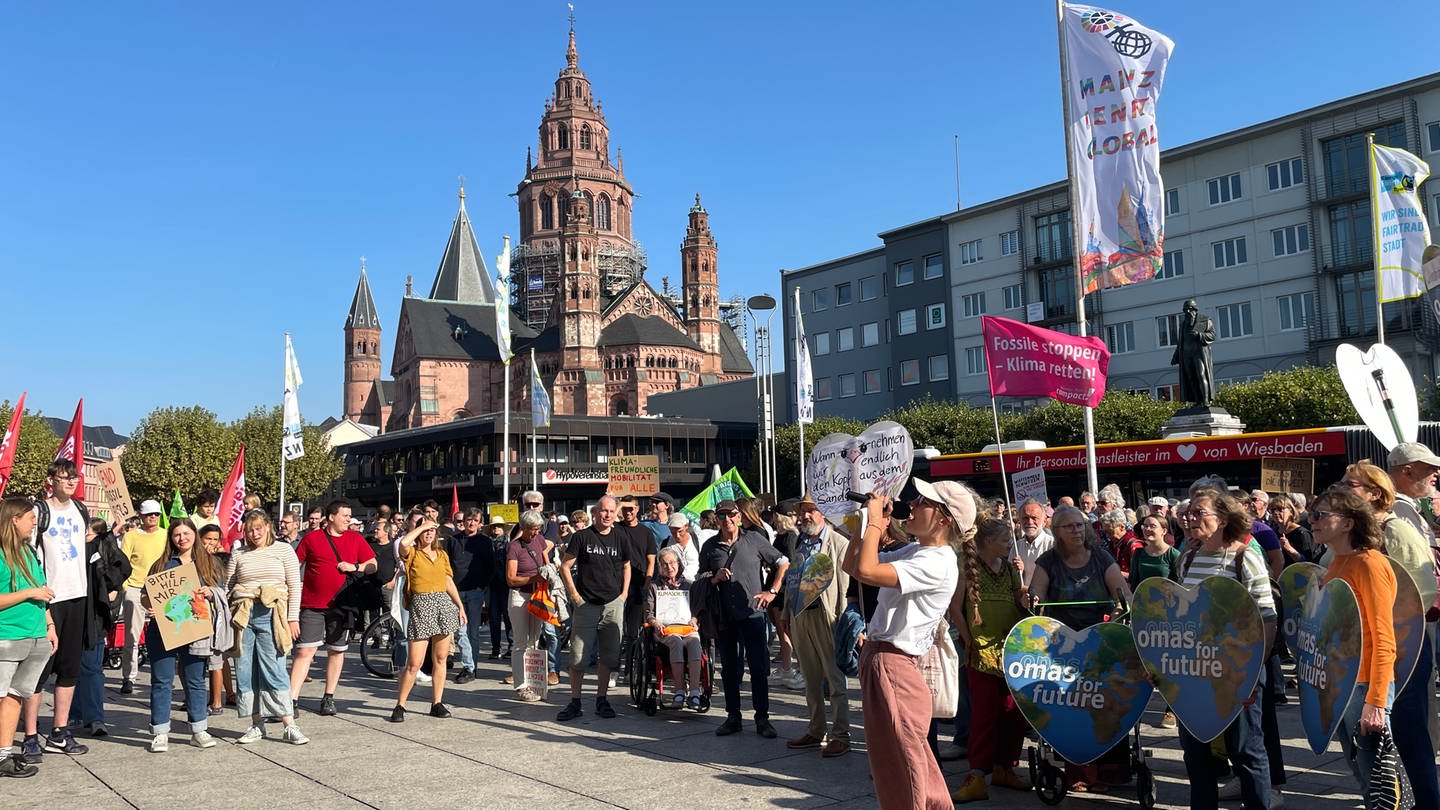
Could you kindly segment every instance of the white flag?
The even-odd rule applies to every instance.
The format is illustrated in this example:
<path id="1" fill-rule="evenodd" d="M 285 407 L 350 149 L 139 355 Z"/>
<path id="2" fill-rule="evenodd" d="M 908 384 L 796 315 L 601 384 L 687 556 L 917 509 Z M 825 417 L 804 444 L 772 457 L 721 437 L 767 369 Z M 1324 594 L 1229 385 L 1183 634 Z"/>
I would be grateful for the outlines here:
<path id="1" fill-rule="evenodd" d="M 301 419 L 298 405 L 297 390 L 303 380 L 289 335 L 287 333 L 284 377 L 285 381 L 282 414 L 282 454 L 287 461 L 293 461 L 305 455 L 301 430 Z"/>
<path id="2" fill-rule="evenodd" d="M 1156 108 L 1173 44 L 1168 37 L 1118 13 L 1097 7 L 1064 4 L 1062 33 L 1066 59 L 1069 108 L 1066 112 L 1073 175 L 1070 179 L 1077 205 L 1072 224 L 1081 236 L 1080 281 L 1084 293 L 1151 279 L 1163 263 L 1163 190 Z M 1063 258 L 1065 250 L 1047 258 Z"/>
<path id="3" fill-rule="evenodd" d="M 1387 302 L 1419 296 L 1427 290 L 1422 265 L 1425 248 L 1430 245 L 1430 234 L 1418 194 L 1419 187 L 1430 174 L 1429 165 L 1407 151 L 1375 144 L 1373 148 L 1371 185 L 1373 222 L 1380 301 Z"/>
<path id="4" fill-rule="evenodd" d="M 796 311 L 796 331 L 797 335 L 796 352 L 796 390 L 797 424 L 812 424 L 814 420 L 814 407 L 813 392 L 814 384 L 808 340 L 804 329 L 803 320 L 800 310 L 800 292 L 797 288 L 795 301 Z"/>
<path id="5" fill-rule="evenodd" d="M 502 253 L 496 258 L 497 275 L 495 311 L 496 315 L 496 339 L 502 362 L 508 364 L 513 357 L 512 338 L 510 327 L 510 246 L 509 237 L 505 236 Z"/>

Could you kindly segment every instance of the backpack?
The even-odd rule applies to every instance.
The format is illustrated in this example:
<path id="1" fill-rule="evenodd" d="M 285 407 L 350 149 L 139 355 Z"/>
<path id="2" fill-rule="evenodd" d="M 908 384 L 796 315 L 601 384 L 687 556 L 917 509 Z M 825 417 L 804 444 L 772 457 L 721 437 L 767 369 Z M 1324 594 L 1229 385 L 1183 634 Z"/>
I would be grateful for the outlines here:
<path id="1" fill-rule="evenodd" d="M 40 498 L 35 501 L 34 508 L 37 517 L 33 546 L 37 557 L 43 565 L 44 561 L 44 547 L 41 538 L 50 526 L 51 511 L 46 498 Z M 82 525 L 88 528 L 90 517 L 88 509 L 84 503 L 77 499 L 72 499 L 72 502 L 80 514 Z"/>

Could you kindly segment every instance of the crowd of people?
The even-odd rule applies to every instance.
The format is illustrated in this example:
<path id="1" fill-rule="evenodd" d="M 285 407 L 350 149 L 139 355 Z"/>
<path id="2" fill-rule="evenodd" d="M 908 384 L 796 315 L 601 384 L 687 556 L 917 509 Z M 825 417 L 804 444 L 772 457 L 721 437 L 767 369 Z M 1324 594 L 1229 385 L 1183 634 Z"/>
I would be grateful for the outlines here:
<path id="1" fill-rule="evenodd" d="M 190 745 L 214 747 L 206 720 L 231 708 L 250 724 L 237 743 L 308 743 L 297 721 L 303 685 L 319 679 L 321 698 L 306 709 L 322 717 L 338 713 L 334 697 L 350 645 L 374 618 L 389 613 L 401 619 L 392 723 L 405 722 L 412 690 L 429 686 L 429 717 L 449 718 L 444 686 L 471 683 L 481 656 L 510 660 L 506 684 L 520 703 L 538 703 L 547 687 L 569 684 L 555 720 L 616 716 L 609 694 L 629 672 L 632 644 L 655 651 L 663 703 L 676 709 L 710 708 L 709 656 L 719 667 L 720 737 L 743 731 L 747 704 L 754 733 L 772 739 L 771 685 L 803 691 L 805 732 L 785 745 L 836 759 L 850 752 L 852 698 L 859 698 L 880 807 L 939 807 L 987 798 L 991 788 L 1030 790 L 1018 767 L 1027 726 L 1003 678 L 1003 640 L 1019 618 L 1038 611 L 1077 630 L 1107 619 L 1150 576 L 1192 585 L 1216 575 L 1242 582 L 1265 620 L 1267 657 L 1263 678 L 1234 721 L 1213 743 L 1177 729 L 1193 808 L 1214 808 L 1226 796 L 1261 810 L 1283 806 L 1286 772 L 1276 716 L 1295 688 L 1282 667 L 1293 658 L 1276 629 L 1278 602 L 1272 583 L 1291 562 L 1315 562 L 1355 590 L 1365 630 L 1360 682 L 1338 735 L 1368 807 L 1389 807 L 1385 762 L 1400 760 L 1419 808 L 1440 808 L 1430 703 L 1438 601 L 1435 485 L 1440 459 L 1421 444 L 1398 445 L 1382 466 L 1363 460 L 1347 467 L 1343 480 L 1319 493 L 1238 492 L 1216 477 L 1201 477 L 1180 499 L 1155 495 L 1132 509 L 1119 488 L 1009 507 L 960 483 L 913 480 L 904 502 L 872 494 L 860 522 L 831 521 L 808 495 L 774 504 L 751 498 L 721 501 L 694 521 L 664 492 L 646 499 L 601 497 L 589 510 L 555 514 L 538 491 L 524 492 L 513 524 L 474 509 L 447 516 L 430 500 L 402 514 L 382 505 L 362 521 L 344 500 L 278 519 L 255 507 L 244 514 L 241 538 L 227 544 L 214 517 L 214 493 L 200 493 L 194 516 L 164 517 L 158 501 L 144 500 L 133 523 L 115 527 L 91 518 L 73 496 L 79 473 L 70 461 L 51 464 L 44 498 L 4 498 L 0 510 L 0 776 L 33 776 L 46 754 L 81 756 L 89 749 L 76 736 L 106 737 L 105 658 L 118 652 L 120 693 L 132 694 L 144 660 L 149 665 L 150 752 L 169 749 L 174 681 L 181 682 Z M 191 564 L 215 624 L 213 637 L 166 650 L 143 586 L 148 575 Z M 1415 580 L 1429 621 L 1416 671 L 1403 685 L 1394 684 L 1396 578 L 1390 560 Z M 921 664 L 947 631 L 958 640 L 960 701 L 954 717 L 935 717 Z M 1105 792 L 1134 778 L 1124 744 L 1092 763 L 1068 765 L 1064 777 L 1069 791 Z M 970 766 L 955 786 L 947 784 L 939 763 L 965 758 Z M 49 732 L 41 735 L 41 689 L 54 688 Z M 584 701 L 586 672 L 594 668 L 593 702 Z M 326 664 L 312 677 L 315 654 L 323 646 Z M 1168 709 L 1157 725 L 1177 728 Z"/>

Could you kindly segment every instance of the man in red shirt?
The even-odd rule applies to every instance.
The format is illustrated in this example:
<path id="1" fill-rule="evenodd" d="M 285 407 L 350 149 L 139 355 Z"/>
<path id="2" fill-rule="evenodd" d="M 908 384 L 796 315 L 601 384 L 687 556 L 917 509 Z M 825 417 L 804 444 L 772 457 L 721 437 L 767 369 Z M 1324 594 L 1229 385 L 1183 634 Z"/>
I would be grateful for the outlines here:
<path id="1" fill-rule="evenodd" d="M 302 593 L 300 617 L 300 635 L 294 646 L 294 659 L 290 673 L 292 701 L 297 701 L 317 649 L 323 644 L 327 650 L 325 689 L 318 713 L 323 716 L 336 715 L 333 694 L 343 667 L 344 655 L 355 618 L 351 609 L 335 605 L 337 595 L 350 579 L 376 571 L 377 563 L 373 552 L 361 534 L 349 528 L 352 511 L 346 500 L 334 500 L 326 506 L 323 526 L 304 534 L 296 551 L 302 574 Z M 361 587 L 358 582 L 349 588 Z"/>

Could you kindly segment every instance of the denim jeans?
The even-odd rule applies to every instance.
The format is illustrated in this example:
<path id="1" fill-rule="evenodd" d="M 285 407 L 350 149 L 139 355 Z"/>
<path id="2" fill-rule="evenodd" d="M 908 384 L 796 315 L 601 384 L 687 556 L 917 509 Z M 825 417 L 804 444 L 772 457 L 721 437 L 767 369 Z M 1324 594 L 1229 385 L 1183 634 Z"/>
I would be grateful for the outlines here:
<path id="1" fill-rule="evenodd" d="M 559 673 L 560 669 L 560 657 L 558 628 L 548 622 L 542 622 L 540 626 L 542 645 L 548 652 L 550 671 Z"/>
<path id="2" fill-rule="evenodd" d="M 1379 748 L 1380 734 L 1359 734 L 1357 730 L 1368 690 L 1368 683 L 1358 683 L 1337 732 L 1348 763 L 1359 785 L 1362 798 L 1368 797 L 1370 776 Z M 1391 710 L 1396 702 L 1393 682 L 1387 697 L 1385 713 L 1386 723 L 1393 730 Z"/>
<path id="3" fill-rule="evenodd" d="M 475 651 L 480 649 L 482 640 L 481 631 L 484 607 L 488 594 L 487 589 L 479 588 L 460 591 L 461 601 L 466 613 L 466 623 L 457 634 L 459 656 L 462 669 L 475 669 Z"/>
<path id="4" fill-rule="evenodd" d="M 719 632 L 716 642 L 721 662 L 726 711 L 729 718 L 738 720 L 741 715 L 741 685 L 743 678 L 741 659 L 742 653 L 747 662 L 751 678 L 752 700 L 756 720 L 768 719 L 769 699 L 768 679 L 770 672 L 769 652 L 766 643 L 766 619 L 762 614 L 746 620 L 731 623 Z"/>
<path id="5" fill-rule="evenodd" d="M 104 697 L 104 662 L 106 642 L 103 637 L 92 647 L 82 654 L 80 675 L 77 680 L 73 702 L 72 725 L 82 725 L 105 722 Z"/>
<path id="6" fill-rule="evenodd" d="M 1392 708 L 1391 725 L 1395 745 L 1410 781 L 1415 797 L 1414 810 L 1440 810 L 1440 782 L 1434 762 L 1435 750 L 1429 735 L 1430 699 L 1430 683 L 1433 670 L 1433 641 L 1428 628 L 1424 634 L 1418 660 L 1409 680 L 1396 696 Z"/>
<path id="7" fill-rule="evenodd" d="M 253 606 L 249 624 L 243 631 L 240 654 L 234 665 L 238 713 L 242 719 L 248 719 L 258 714 L 268 717 L 285 717 L 293 715 L 293 708 L 290 693 L 290 680 L 284 657 L 277 652 L 272 622 L 272 609 L 256 602 Z"/>
<path id="8" fill-rule="evenodd" d="M 1261 724 L 1261 692 L 1267 688 L 1262 674 L 1261 682 L 1252 695 L 1253 699 L 1222 734 L 1236 775 L 1240 782 L 1243 805 L 1246 810 L 1268 810 L 1271 785 L 1268 756 L 1264 745 Z M 1219 802 L 1217 777 L 1210 743 L 1197 740 L 1182 725 L 1178 728 L 1185 766 L 1190 783 L 1190 807 L 1194 810 L 1217 810 Z"/>
<path id="9" fill-rule="evenodd" d="M 506 646 L 513 644 L 512 631 L 508 611 L 508 597 L 509 588 L 502 582 L 492 583 L 489 592 L 489 621 L 491 641 L 491 655 L 498 655 L 501 648 L 502 621 Z"/>
<path id="10" fill-rule="evenodd" d="M 159 633 L 152 621 L 145 635 L 151 670 L 150 709 L 152 735 L 169 734 L 173 688 L 177 667 L 181 669 L 181 675 L 190 730 L 192 734 L 207 729 L 208 688 L 207 675 L 208 656 L 191 655 L 187 644 L 172 650 L 165 650 Z"/>

